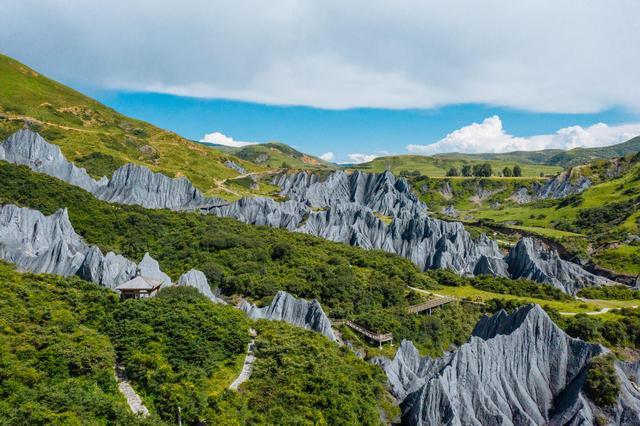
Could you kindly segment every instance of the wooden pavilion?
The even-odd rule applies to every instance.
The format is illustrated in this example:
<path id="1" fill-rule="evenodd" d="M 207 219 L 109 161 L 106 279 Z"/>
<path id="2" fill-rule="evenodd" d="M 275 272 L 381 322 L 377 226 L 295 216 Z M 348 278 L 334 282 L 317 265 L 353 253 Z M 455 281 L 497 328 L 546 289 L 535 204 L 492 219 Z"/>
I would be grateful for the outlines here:
<path id="1" fill-rule="evenodd" d="M 116 289 L 120 294 L 121 299 L 133 299 L 153 297 L 157 294 L 162 284 L 162 282 L 156 280 L 148 277 L 138 276 L 129 281 L 128 281 L 117 286 Z"/>

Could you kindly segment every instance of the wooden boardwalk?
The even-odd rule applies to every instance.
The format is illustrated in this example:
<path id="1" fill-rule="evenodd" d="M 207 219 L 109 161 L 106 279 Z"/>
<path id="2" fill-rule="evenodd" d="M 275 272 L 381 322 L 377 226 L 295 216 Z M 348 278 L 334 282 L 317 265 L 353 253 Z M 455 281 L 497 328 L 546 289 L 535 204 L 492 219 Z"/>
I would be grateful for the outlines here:
<path id="1" fill-rule="evenodd" d="M 418 313 L 423 311 L 428 310 L 430 315 L 432 309 L 445 305 L 452 302 L 456 301 L 457 299 L 450 297 L 439 296 L 434 298 L 420 304 L 414 305 L 408 307 L 408 313 Z"/>
<path id="2" fill-rule="evenodd" d="M 361 334 L 372 341 L 377 342 L 380 346 L 382 343 L 391 342 L 393 341 L 393 333 L 375 333 L 369 330 L 364 327 L 353 322 L 348 320 L 330 320 L 335 325 L 344 324 Z"/>

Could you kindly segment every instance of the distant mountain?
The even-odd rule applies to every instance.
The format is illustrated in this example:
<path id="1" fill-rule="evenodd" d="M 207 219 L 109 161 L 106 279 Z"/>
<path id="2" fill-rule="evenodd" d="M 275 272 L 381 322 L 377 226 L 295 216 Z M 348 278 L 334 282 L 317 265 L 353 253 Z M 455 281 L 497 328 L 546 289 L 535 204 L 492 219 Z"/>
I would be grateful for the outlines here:
<path id="1" fill-rule="evenodd" d="M 238 176 L 238 172 L 225 165 L 226 161 L 230 160 L 250 171 L 265 171 L 269 169 L 235 157 L 231 154 L 205 148 L 172 132 L 164 130 L 142 121 L 130 118 L 74 90 L 48 78 L 7 56 L 0 56 L 0 141 L 20 128 L 26 123 L 49 141 L 59 146 L 66 157 L 75 164 L 86 169 L 94 177 L 109 176 L 119 167 L 130 162 L 145 166 L 156 172 L 160 172 L 170 177 L 186 176 L 202 191 L 211 195 L 228 196 L 229 192 L 225 190 L 223 181 Z"/>
<path id="2" fill-rule="evenodd" d="M 208 145 L 222 152 L 227 152 L 232 154 L 239 158 L 253 163 L 271 168 L 282 168 L 285 164 L 288 168 L 299 169 L 334 169 L 338 167 L 334 164 L 301 152 L 285 144 L 276 142 L 269 143 L 250 145 L 240 148 L 236 148 L 219 145 Z"/>

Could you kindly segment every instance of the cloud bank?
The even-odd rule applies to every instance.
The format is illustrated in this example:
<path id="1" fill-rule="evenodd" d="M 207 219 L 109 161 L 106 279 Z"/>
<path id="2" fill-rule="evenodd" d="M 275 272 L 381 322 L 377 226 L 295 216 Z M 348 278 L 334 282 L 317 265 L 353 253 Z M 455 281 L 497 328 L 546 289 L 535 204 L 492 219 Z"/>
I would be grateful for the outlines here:
<path id="1" fill-rule="evenodd" d="M 282 105 L 294 104 L 328 108 L 371 107 L 394 108 L 424 108 L 463 103 L 479 103 L 550 112 L 593 112 L 617 106 L 640 112 L 637 72 L 640 66 L 635 29 L 640 11 L 638 0 L 600 1 L 542 0 L 523 2 L 501 0 L 440 2 L 417 0 L 389 2 L 367 0 L 303 2 L 292 0 L 255 1 L 189 0 L 179 5 L 151 0 L 94 2 L 83 0 L 24 0 L 4 2 L 0 19 L 0 46 L 3 51 L 54 77 L 80 85 L 159 92 L 200 97 L 228 98 Z"/>
<path id="2" fill-rule="evenodd" d="M 237 141 L 230 137 L 223 134 L 219 132 L 212 132 L 214 133 L 205 134 L 201 140 L 200 138 L 200 142 L 208 144 L 212 144 L 233 147 L 242 147 L 259 143 L 256 142 Z"/>
<path id="3" fill-rule="evenodd" d="M 614 126 L 609 126 L 604 123 L 598 123 L 588 127 L 573 126 L 560 129 L 553 134 L 539 135 L 528 137 L 518 137 L 507 133 L 503 127 L 500 117 L 495 115 L 486 119 L 481 123 L 473 123 L 451 132 L 438 142 L 428 145 L 407 145 L 407 150 L 411 153 L 429 155 L 440 153 L 460 152 L 465 153 L 499 153 L 515 151 L 529 151 L 547 149 L 561 149 L 566 150 L 581 147 L 598 147 L 607 146 L 623 142 L 636 136 L 640 135 L 640 124 L 630 124 Z"/>

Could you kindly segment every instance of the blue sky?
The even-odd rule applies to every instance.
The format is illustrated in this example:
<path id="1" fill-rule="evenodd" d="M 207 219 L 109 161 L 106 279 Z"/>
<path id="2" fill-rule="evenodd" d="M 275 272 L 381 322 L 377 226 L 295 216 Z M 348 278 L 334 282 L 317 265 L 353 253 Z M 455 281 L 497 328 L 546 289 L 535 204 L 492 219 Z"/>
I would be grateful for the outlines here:
<path id="1" fill-rule="evenodd" d="M 83 89 L 84 92 L 127 115 L 145 120 L 194 140 L 200 140 L 205 134 L 218 131 L 239 141 L 269 142 L 276 141 L 285 143 L 305 152 L 315 155 L 331 152 L 335 155 L 334 161 L 347 161 L 350 153 L 376 154 L 389 153 L 406 154 L 408 144 L 431 144 L 445 137 L 448 133 L 474 122 L 480 122 L 494 114 L 500 117 L 506 130 L 511 134 L 525 137 L 553 133 L 562 128 L 577 125 L 586 127 L 602 121 L 612 126 L 637 121 L 638 115 L 618 109 L 594 113 L 573 114 L 561 113 L 536 113 L 513 109 L 471 104 L 457 105 L 428 109 L 384 109 L 364 108 L 337 110 L 290 106 L 286 107 L 238 101 L 203 99 L 163 94 Z"/>
<path id="2" fill-rule="evenodd" d="M 331 110 L 308 107 L 278 106 L 237 101 L 203 99 L 155 93 L 140 93 L 124 91 L 109 91 L 84 88 L 84 92 L 123 113 L 171 130 L 193 140 L 200 140 L 205 134 L 217 131 L 240 141 L 270 142 L 277 141 L 285 143 L 305 152 L 315 155 L 331 152 L 335 155 L 334 161 L 348 161 L 348 153 L 381 154 L 385 152 L 403 154 L 409 153 L 406 148 L 409 144 L 431 144 L 441 139 L 454 130 L 497 114 L 510 134 L 526 137 L 557 132 L 560 128 L 576 125 L 587 127 L 599 122 L 605 122 L 610 125 L 628 123 L 638 119 L 637 115 L 619 110 L 582 114 L 552 113 L 536 113 L 513 109 L 474 104 L 454 105 L 429 109 L 382 109 L 364 108 L 341 110 Z"/>
<path id="3" fill-rule="evenodd" d="M 361 161 L 383 153 L 495 152 L 611 145 L 640 134 L 640 59 L 636 41 L 640 1 L 632 0 L 576 2 L 572 0 L 448 0 L 405 0 L 394 2 L 380 0 L 266 1 L 183 0 L 178 8 L 174 3 L 154 0 L 91 2 L 84 0 L 23 0 L 4 3 L 0 17 L 0 50 L 45 74 L 88 93 L 119 110 L 192 138 L 231 143 L 277 140 L 336 161 Z"/>

